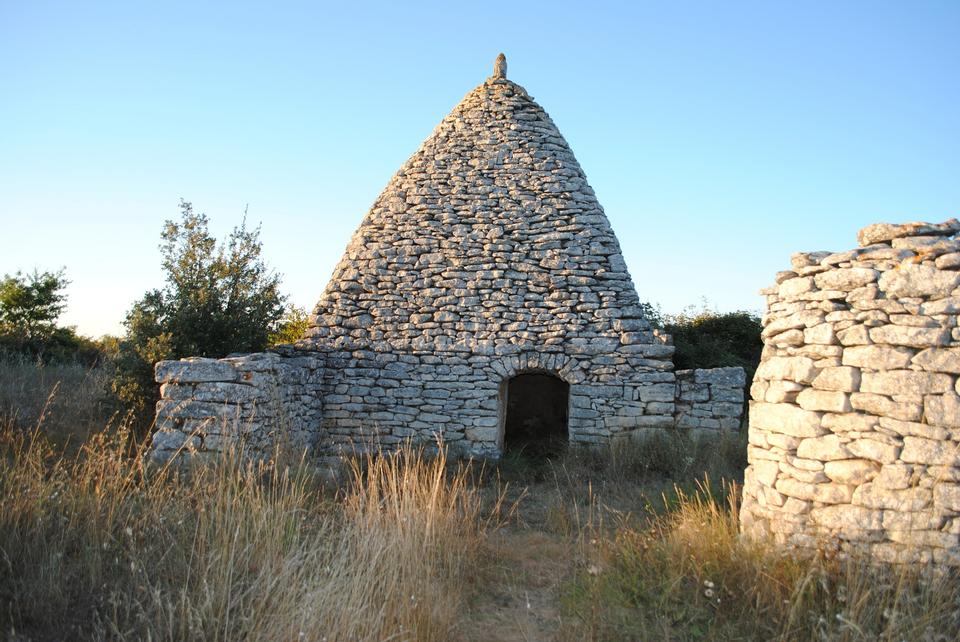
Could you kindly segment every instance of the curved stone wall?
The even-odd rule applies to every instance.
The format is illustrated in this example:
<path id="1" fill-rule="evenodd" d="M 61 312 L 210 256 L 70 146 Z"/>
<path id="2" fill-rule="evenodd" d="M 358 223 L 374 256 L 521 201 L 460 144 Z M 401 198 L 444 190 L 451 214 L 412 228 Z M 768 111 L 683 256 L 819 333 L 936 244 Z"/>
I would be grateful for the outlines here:
<path id="1" fill-rule="evenodd" d="M 763 334 L 765 349 L 751 389 L 748 459 L 740 518 L 743 533 L 798 546 L 866 550 L 879 560 L 960 565 L 960 398 L 957 393 L 960 370 L 960 330 L 957 326 L 960 293 L 960 222 L 955 219 L 942 223 L 874 224 L 859 231 L 859 247 L 850 251 L 794 254 L 791 269 L 777 274 L 776 285 L 760 292 L 768 297 Z"/>

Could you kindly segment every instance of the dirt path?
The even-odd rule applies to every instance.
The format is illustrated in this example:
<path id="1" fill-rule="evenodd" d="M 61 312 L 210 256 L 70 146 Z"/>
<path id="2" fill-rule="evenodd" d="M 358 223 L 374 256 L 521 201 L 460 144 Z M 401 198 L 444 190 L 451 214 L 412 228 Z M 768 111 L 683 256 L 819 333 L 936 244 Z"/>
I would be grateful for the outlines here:
<path id="1" fill-rule="evenodd" d="M 470 641 L 536 641 L 564 639 L 561 623 L 560 592 L 575 566 L 577 536 L 567 532 L 570 525 L 555 513 L 559 498 L 554 484 L 538 483 L 521 490 L 514 488 L 507 502 L 517 502 L 508 523 L 491 534 L 486 544 L 482 569 L 471 592 L 462 639 Z"/>

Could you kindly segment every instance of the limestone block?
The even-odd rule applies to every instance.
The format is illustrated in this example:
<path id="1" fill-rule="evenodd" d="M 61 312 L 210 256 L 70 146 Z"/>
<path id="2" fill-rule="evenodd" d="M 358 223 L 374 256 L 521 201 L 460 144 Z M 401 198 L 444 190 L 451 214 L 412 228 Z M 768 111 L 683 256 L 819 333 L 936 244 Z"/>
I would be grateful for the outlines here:
<path id="1" fill-rule="evenodd" d="M 849 504 L 853 496 L 853 487 L 834 483 L 810 484 L 789 478 L 780 478 L 775 485 L 775 489 L 782 494 L 802 500 L 820 502 L 830 504 Z"/>
<path id="2" fill-rule="evenodd" d="M 697 369 L 693 371 L 695 384 L 707 384 L 737 388 L 743 388 L 746 384 L 745 372 L 743 368 L 737 367 L 722 367 L 724 368 L 701 369 Z"/>
<path id="3" fill-rule="evenodd" d="M 920 313 L 926 315 L 932 315 L 955 314 L 960 313 L 960 297 L 951 296 L 943 299 L 925 302 L 920 305 Z"/>
<path id="4" fill-rule="evenodd" d="M 839 433 L 854 431 L 867 433 L 872 432 L 879 423 L 879 419 L 875 416 L 852 413 L 828 413 L 823 416 L 822 421 L 822 426 L 832 432 Z"/>
<path id="5" fill-rule="evenodd" d="M 778 380 L 772 380 L 767 386 L 765 394 L 762 399 L 757 399 L 771 403 L 794 403 L 799 392 L 805 389 L 803 385 L 792 381 Z"/>
<path id="6" fill-rule="evenodd" d="M 906 368 L 910 364 L 914 354 L 912 350 L 902 347 L 865 345 L 846 347 L 843 352 L 842 363 L 846 366 L 851 366 L 876 370 L 890 370 Z"/>
<path id="7" fill-rule="evenodd" d="M 156 413 L 158 417 L 173 418 L 192 418 L 203 419 L 212 417 L 217 418 L 233 419 L 239 417 L 240 413 L 238 406 L 214 402 L 208 402 L 188 400 L 159 400 L 156 407 Z"/>
<path id="8" fill-rule="evenodd" d="M 860 369 L 849 366 L 841 366 L 839 367 L 830 367 L 822 369 L 820 373 L 814 380 L 812 384 L 815 389 L 822 390 L 845 392 L 857 392 L 860 382 Z"/>
<path id="9" fill-rule="evenodd" d="M 823 290 L 834 290 L 849 291 L 866 285 L 874 282 L 878 279 L 879 272 L 875 269 L 859 268 L 845 268 L 830 270 L 819 274 L 814 277 L 815 281 L 817 287 Z"/>
<path id="10" fill-rule="evenodd" d="M 895 542 L 906 544 L 913 547 L 919 547 L 956 548 L 960 542 L 960 537 L 952 534 L 935 531 L 916 530 L 904 531 L 891 530 L 886 533 L 888 538 Z"/>
<path id="11" fill-rule="evenodd" d="M 159 361 L 154 368 L 155 380 L 159 383 L 177 383 L 232 382 L 238 380 L 238 372 L 231 364 L 218 360 L 198 357 L 174 361 Z"/>
<path id="12" fill-rule="evenodd" d="M 803 340 L 805 344 L 821 344 L 826 345 L 837 344 L 838 340 L 833 327 L 832 323 L 823 323 L 818 325 L 808 328 L 803 331 Z"/>
<path id="13" fill-rule="evenodd" d="M 853 346 L 870 344 L 871 342 L 867 326 L 862 325 L 854 325 L 837 332 L 838 341 L 844 346 Z"/>
<path id="14" fill-rule="evenodd" d="M 814 277 L 801 277 L 799 278 L 788 278 L 779 282 L 777 293 L 780 298 L 788 300 L 799 295 L 815 290 Z M 781 273 L 796 276 L 795 272 Z"/>
<path id="15" fill-rule="evenodd" d="M 960 398 L 953 390 L 942 395 L 929 395 L 924 398 L 924 420 L 929 424 L 953 428 L 960 428 Z"/>
<path id="16" fill-rule="evenodd" d="M 787 380 L 802 383 L 811 383 L 818 373 L 818 369 L 814 367 L 813 360 L 807 357 L 772 357 L 762 362 L 758 368 L 756 374 L 757 379 L 774 380 Z"/>
<path id="17" fill-rule="evenodd" d="M 919 421 L 923 414 L 923 404 L 903 401 L 897 402 L 887 396 L 870 393 L 851 393 L 851 404 L 854 409 L 860 410 L 874 415 L 890 417 L 905 421 Z"/>
<path id="18" fill-rule="evenodd" d="M 953 441 L 940 441 L 911 436 L 903 437 L 904 444 L 901 458 L 903 462 L 931 465 L 960 466 L 960 443 Z"/>
<path id="19" fill-rule="evenodd" d="M 918 422 L 904 421 L 886 417 L 881 417 L 879 423 L 880 427 L 901 436 L 916 436 L 938 440 L 946 439 L 948 436 L 948 432 L 942 428 Z"/>
<path id="20" fill-rule="evenodd" d="M 797 456 L 806 459 L 812 459 L 826 462 L 826 461 L 846 459 L 851 457 L 851 453 L 841 442 L 841 438 L 835 434 L 827 434 L 822 436 L 806 438 L 801 441 L 797 448 Z"/>
<path id="21" fill-rule="evenodd" d="M 853 408 L 850 404 L 849 395 L 842 392 L 827 391 L 808 388 L 799 393 L 797 397 L 797 403 L 804 410 L 833 412 L 838 413 L 850 412 Z"/>
<path id="22" fill-rule="evenodd" d="M 883 529 L 883 511 L 859 506 L 834 505 L 814 508 L 810 511 L 810 517 L 813 523 L 825 529 L 834 530 L 848 530 L 852 529 L 879 530 Z"/>
<path id="23" fill-rule="evenodd" d="M 924 510 L 912 512 L 906 512 L 894 510 L 885 510 L 883 514 L 883 528 L 887 530 L 904 531 L 927 530 L 937 530 L 941 529 L 946 520 L 941 513 L 931 510 Z"/>
<path id="24" fill-rule="evenodd" d="M 935 267 L 940 270 L 953 269 L 960 267 L 960 253 L 956 252 L 952 252 L 939 256 L 935 261 Z"/>
<path id="25" fill-rule="evenodd" d="M 875 485 L 881 488 L 892 489 L 903 489 L 917 485 L 919 477 L 914 466 L 907 464 L 897 463 L 883 464 L 878 474 L 874 481 Z"/>
<path id="26" fill-rule="evenodd" d="M 891 370 L 885 372 L 863 373 L 860 388 L 861 392 L 888 395 L 919 395 L 944 393 L 953 389 L 953 380 L 949 375 L 938 373 L 932 373 L 907 370 Z"/>
<path id="27" fill-rule="evenodd" d="M 201 446 L 201 441 L 199 437 L 188 435 L 178 430 L 157 430 L 152 434 L 151 444 L 152 450 L 175 450 L 183 448 L 184 450 L 196 449 Z"/>
<path id="28" fill-rule="evenodd" d="M 874 439 L 862 438 L 846 444 L 847 450 L 854 456 L 875 461 L 883 464 L 887 464 L 896 462 L 900 453 L 900 447 L 892 444 L 888 444 Z"/>
<path id="29" fill-rule="evenodd" d="M 920 488 L 911 488 L 898 490 L 883 488 L 872 482 L 868 482 L 857 487 L 853 494 L 852 503 L 871 508 L 896 510 L 901 511 L 919 511 L 931 505 L 932 493 L 930 489 Z"/>
<path id="30" fill-rule="evenodd" d="M 770 404 L 758 402 L 752 402 L 750 406 L 750 426 L 759 429 L 783 434 L 795 437 L 815 437 L 823 434 L 827 431 L 820 426 L 821 413 L 804 410 L 790 404 Z"/>
<path id="31" fill-rule="evenodd" d="M 946 483 L 938 483 L 933 488 L 933 497 L 935 506 L 942 509 L 944 508 L 956 512 L 960 512 L 960 484 Z"/>
<path id="32" fill-rule="evenodd" d="M 789 477 L 808 484 L 813 484 L 822 483 L 830 481 L 828 477 L 822 471 L 811 471 L 796 467 L 786 461 L 780 461 L 778 466 L 784 477 Z"/>
<path id="33" fill-rule="evenodd" d="M 801 439 L 798 437 L 772 432 L 770 433 L 765 433 L 765 441 L 767 445 L 774 448 L 778 448 L 783 451 L 795 451 Z"/>
<path id="34" fill-rule="evenodd" d="M 773 487 L 779 473 L 779 467 L 777 462 L 769 460 L 759 460 L 751 464 L 755 480 L 767 487 Z"/>
<path id="35" fill-rule="evenodd" d="M 948 296 L 960 283 L 960 273 L 949 271 L 942 271 L 928 265 L 903 263 L 898 269 L 885 271 L 879 280 L 879 286 L 889 297 L 898 298 L 920 297 L 941 298 Z"/>
<path id="36" fill-rule="evenodd" d="M 865 247 L 899 238 L 915 236 L 950 236 L 957 233 L 960 228 L 960 223 L 955 219 L 951 219 L 943 223 L 935 224 L 920 222 L 915 222 L 900 224 L 893 224 L 881 223 L 869 225 L 858 232 L 857 238 L 860 246 Z"/>
<path id="37" fill-rule="evenodd" d="M 918 353 L 912 360 L 912 365 L 917 366 L 926 371 L 958 374 L 960 371 L 960 349 L 956 348 L 929 348 Z"/>
<path id="38" fill-rule="evenodd" d="M 880 469 L 880 465 L 873 461 L 864 459 L 846 459 L 825 462 L 824 471 L 827 477 L 836 482 L 846 484 L 859 485 L 874 478 Z"/>
<path id="39" fill-rule="evenodd" d="M 946 328 L 934 327 L 917 327 L 901 325 L 888 325 L 869 329 L 869 337 L 874 343 L 907 346 L 919 348 L 925 348 L 931 346 L 939 346 L 947 344 L 951 338 L 950 330 Z M 956 273 L 959 280 L 960 273 Z"/>
<path id="40" fill-rule="evenodd" d="M 657 384 L 642 386 L 638 386 L 636 389 L 638 400 L 643 402 L 658 401 L 673 401 L 676 395 L 676 390 L 674 384 Z"/>

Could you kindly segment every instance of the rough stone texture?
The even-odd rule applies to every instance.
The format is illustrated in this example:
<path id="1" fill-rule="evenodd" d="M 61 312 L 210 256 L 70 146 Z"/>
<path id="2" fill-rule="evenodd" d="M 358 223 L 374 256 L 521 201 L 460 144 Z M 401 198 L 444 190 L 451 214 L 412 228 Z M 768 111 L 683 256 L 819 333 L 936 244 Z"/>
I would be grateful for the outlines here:
<path id="1" fill-rule="evenodd" d="M 469 93 L 393 176 L 358 227 L 313 312 L 308 334 L 289 355 L 249 355 L 239 360 L 272 364 L 250 381 L 233 361 L 192 360 L 157 364 L 157 379 L 164 384 L 157 418 L 163 421 L 155 441 L 157 453 L 168 453 L 191 439 L 198 424 L 201 451 L 224 442 L 207 428 L 235 416 L 264 448 L 273 429 L 263 412 L 268 389 L 276 386 L 281 403 L 273 413 L 295 418 L 296 441 L 332 454 L 344 449 L 393 447 L 405 440 L 444 443 L 466 456 L 498 456 L 502 449 L 506 380 L 525 371 L 553 374 L 569 384 L 569 441 L 598 444 L 619 433 L 684 424 L 713 429 L 738 426 L 743 399 L 743 370 L 695 371 L 691 385 L 679 384 L 673 370 L 671 337 L 650 329 L 612 228 L 566 141 L 545 111 L 518 85 L 506 79 L 506 59 L 499 56 L 492 77 Z M 799 327 L 812 327 L 823 321 L 821 313 L 798 319 Z"/>
<path id="2" fill-rule="evenodd" d="M 675 395 L 675 423 L 677 427 L 702 431 L 735 430 L 739 429 L 744 404 L 745 372 L 742 367 L 727 368 L 684 370 L 676 371 L 677 389 Z"/>
<path id="3" fill-rule="evenodd" d="M 764 317 L 764 354 L 751 387 L 748 461 L 740 519 L 743 532 L 751 537 L 769 536 L 781 542 L 802 547 L 831 545 L 839 549 L 867 551 L 880 561 L 960 564 L 957 525 L 960 515 L 960 398 L 957 394 L 960 348 L 957 315 L 960 310 L 960 242 L 954 239 L 960 224 L 953 219 L 942 224 L 873 225 L 859 232 L 860 248 L 848 252 L 795 254 L 791 257 L 792 273 L 777 273 L 776 286 L 766 289 L 767 313 Z M 803 327 L 803 343 L 779 340 L 784 333 Z M 770 501 L 778 495 L 790 498 L 786 501 Z"/>
<path id="4" fill-rule="evenodd" d="M 324 376 L 323 355 L 287 347 L 271 352 L 245 355 L 218 360 L 199 358 L 158 362 L 155 367 L 155 377 L 161 385 L 161 397 L 156 410 L 156 430 L 152 439 L 151 458 L 162 462 L 181 452 L 201 459 L 221 450 L 226 443 L 238 446 L 252 456 L 268 456 L 276 446 L 290 446 L 297 449 L 310 448 L 317 440 L 317 430 L 323 410 L 321 396 L 316 393 Z"/>

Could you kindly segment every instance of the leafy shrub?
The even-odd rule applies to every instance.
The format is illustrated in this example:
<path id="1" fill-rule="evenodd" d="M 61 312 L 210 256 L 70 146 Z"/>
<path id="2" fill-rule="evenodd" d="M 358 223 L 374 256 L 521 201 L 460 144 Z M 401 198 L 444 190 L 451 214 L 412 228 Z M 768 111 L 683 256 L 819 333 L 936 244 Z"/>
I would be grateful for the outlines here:
<path id="1" fill-rule="evenodd" d="M 162 265 L 166 276 L 166 286 L 150 291 L 135 303 L 126 318 L 127 335 L 120 341 L 116 375 L 112 385 L 119 399 L 145 419 L 158 397 L 157 387 L 153 380 L 153 366 L 159 360 L 198 356 L 219 358 L 234 352 L 256 352 L 268 346 L 284 311 L 284 298 L 279 292 L 280 277 L 271 271 L 262 259 L 259 228 L 248 229 L 245 220 L 220 244 L 209 234 L 207 215 L 195 212 L 190 202 L 180 201 L 181 218 L 179 222 L 167 220 L 161 236 Z"/>
<path id="2" fill-rule="evenodd" d="M 749 312 L 741 311 L 721 313 L 710 309 L 704 304 L 700 309 L 689 308 L 680 314 L 665 317 L 662 328 L 672 335 L 676 349 L 674 360 L 676 369 L 709 368 L 738 366 L 744 368 L 749 382 L 759 363 L 763 346 L 760 336 L 762 328 L 759 316 Z"/>

